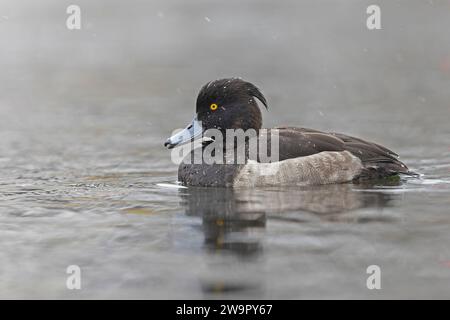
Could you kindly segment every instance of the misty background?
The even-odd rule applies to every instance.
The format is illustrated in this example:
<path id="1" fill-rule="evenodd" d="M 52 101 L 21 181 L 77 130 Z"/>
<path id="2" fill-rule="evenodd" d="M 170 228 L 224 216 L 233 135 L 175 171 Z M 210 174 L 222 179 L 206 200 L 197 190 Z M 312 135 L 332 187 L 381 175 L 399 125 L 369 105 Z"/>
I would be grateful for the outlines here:
<path id="1" fill-rule="evenodd" d="M 367 30 L 366 25 L 366 9 L 373 1 L 350 0 L 346 1 L 185 1 L 20 1 L 3 0 L 0 5 L 0 65 L 2 128 L 12 124 L 16 126 L 45 126 L 45 117 L 82 107 L 107 112 L 117 106 L 128 110 L 132 119 L 133 108 L 149 108 L 147 119 L 153 128 L 142 128 L 143 134 L 148 130 L 162 138 L 168 134 L 165 129 L 169 123 L 176 128 L 182 127 L 191 116 L 199 88 L 208 81 L 222 77 L 237 76 L 253 82 L 263 90 L 270 103 L 270 113 L 265 115 L 266 125 L 286 123 L 316 126 L 322 129 L 355 131 L 376 138 L 378 129 L 369 125 L 358 129 L 347 126 L 351 123 L 383 117 L 392 118 L 391 134 L 404 135 L 403 144 L 411 141 L 409 134 L 413 134 L 417 144 L 429 143 L 434 132 L 432 124 L 448 114 L 450 74 L 450 1 L 376 1 L 381 8 L 382 30 Z M 81 6 L 82 29 L 71 31 L 66 28 L 66 9 L 71 3 Z M 415 127 L 400 128 L 405 121 L 413 123 Z"/>

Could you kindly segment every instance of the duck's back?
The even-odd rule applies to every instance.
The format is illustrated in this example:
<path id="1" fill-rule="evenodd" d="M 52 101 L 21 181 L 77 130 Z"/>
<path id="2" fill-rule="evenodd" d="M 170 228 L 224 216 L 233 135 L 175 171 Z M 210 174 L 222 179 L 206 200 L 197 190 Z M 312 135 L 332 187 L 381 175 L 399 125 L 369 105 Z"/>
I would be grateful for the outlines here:
<path id="1" fill-rule="evenodd" d="M 361 173 L 353 179 L 366 179 L 381 178 L 394 175 L 401 173 L 406 174 L 410 173 L 405 164 L 398 160 L 398 155 L 394 152 L 378 144 L 340 133 L 328 133 L 306 128 L 286 127 L 274 128 L 278 131 L 279 139 L 279 161 L 293 158 L 304 157 L 328 151 L 339 152 L 347 151 L 360 160 L 362 165 Z"/>

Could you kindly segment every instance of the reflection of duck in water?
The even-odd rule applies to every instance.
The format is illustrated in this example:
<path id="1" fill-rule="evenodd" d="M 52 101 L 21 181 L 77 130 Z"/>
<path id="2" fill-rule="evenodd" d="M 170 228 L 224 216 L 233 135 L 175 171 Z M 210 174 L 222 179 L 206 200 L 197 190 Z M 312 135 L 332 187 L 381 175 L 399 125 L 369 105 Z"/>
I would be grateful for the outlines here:
<path id="1" fill-rule="evenodd" d="M 193 122 L 183 131 L 171 137 L 165 142 L 165 146 L 172 148 L 202 137 L 208 129 L 221 132 L 221 137 L 226 137 L 226 129 L 250 131 L 255 133 L 254 139 L 267 142 L 273 132 L 278 138 L 278 152 L 271 149 L 271 143 L 267 145 L 267 154 L 274 152 L 278 155 L 274 161 L 263 161 L 260 154 L 250 162 L 239 163 L 233 158 L 224 153 L 225 162 L 219 163 L 214 161 L 197 164 L 187 160 L 192 156 L 187 156 L 179 168 L 178 178 L 184 185 L 201 186 L 248 187 L 257 186 L 306 185 L 317 185 L 376 179 L 397 176 L 401 174 L 411 174 L 406 166 L 398 160 L 398 155 L 381 145 L 343 134 L 323 132 L 306 128 L 288 127 L 269 129 L 268 136 L 260 135 L 262 126 L 262 117 L 256 98 L 267 107 L 266 99 L 255 85 L 236 78 L 211 81 L 201 89 L 197 99 L 196 112 Z M 235 144 L 234 140 L 225 142 L 223 146 L 231 144 L 236 149 L 242 146 Z"/>
<path id="2" fill-rule="evenodd" d="M 185 204 L 186 215 L 202 217 L 206 248 L 216 251 L 225 250 L 245 256 L 259 253 L 262 249 L 260 232 L 266 227 L 266 220 L 280 220 L 296 222 L 306 222 L 308 214 L 330 221 L 337 221 L 350 219 L 356 222 L 381 221 L 386 221 L 385 217 L 376 217 L 371 219 L 348 216 L 352 210 L 371 207 L 387 207 L 392 199 L 393 195 L 380 192 L 366 192 L 362 189 L 355 191 L 354 186 L 345 184 L 303 188 L 285 189 L 239 189 L 207 188 L 195 188 L 183 189 L 180 194 Z"/>
<path id="3" fill-rule="evenodd" d="M 205 244 L 207 248 L 215 250 L 229 250 L 236 253 L 246 255 L 259 252 L 261 247 L 257 234 L 250 236 L 250 231 L 260 229 L 265 227 L 266 221 L 266 216 L 265 211 L 260 208 L 253 208 L 245 205 L 246 200 L 235 194 L 232 189 L 226 189 L 212 188 L 208 189 L 202 188 L 191 188 L 187 190 L 183 190 L 182 197 L 186 202 L 186 214 L 190 216 L 198 216 L 202 217 L 205 240 Z"/>

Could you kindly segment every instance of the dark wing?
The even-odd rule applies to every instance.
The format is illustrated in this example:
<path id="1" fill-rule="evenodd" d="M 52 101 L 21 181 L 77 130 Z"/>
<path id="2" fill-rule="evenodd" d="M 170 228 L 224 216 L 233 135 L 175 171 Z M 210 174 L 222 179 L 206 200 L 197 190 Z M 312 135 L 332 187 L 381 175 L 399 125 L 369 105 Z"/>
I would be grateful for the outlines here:
<path id="1" fill-rule="evenodd" d="M 398 160 L 398 155 L 392 151 L 378 144 L 370 142 L 351 136 L 338 133 L 327 133 L 311 129 L 290 127 L 277 128 L 279 135 L 279 140 L 280 160 L 311 155 L 325 151 L 342 151 L 347 150 L 360 159 L 367 171 L 373 171 L 382 176 L 390 175 L 400 173 L 409 173 L 408 169 L 402 162 Z"/>

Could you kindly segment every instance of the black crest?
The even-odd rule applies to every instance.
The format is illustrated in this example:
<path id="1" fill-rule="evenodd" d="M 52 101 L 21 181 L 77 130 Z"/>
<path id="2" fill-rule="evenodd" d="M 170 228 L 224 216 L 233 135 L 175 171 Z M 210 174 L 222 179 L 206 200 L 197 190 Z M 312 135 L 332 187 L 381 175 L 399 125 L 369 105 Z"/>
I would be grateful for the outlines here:
<path id="1" fill-rule="evenodd" d="M 208 107 L 211 103 L 226 104 L 248 102 L 252 102 L 251 99 L 256 98 L 263 103 L 267 110 L 268 109 L 267 100 L 258 88 L 254 85 L 239 78 L 227 78 L 212 81 L 203 86 L 199 93 L 196 104 L 197 112 L 201 112 L 203 108 Z"/>

